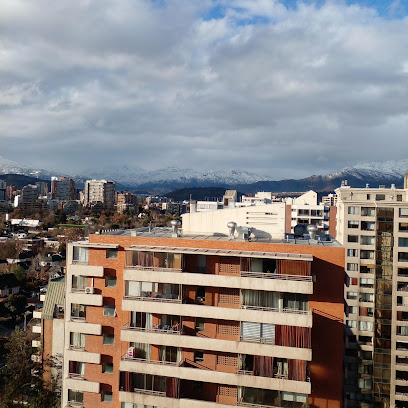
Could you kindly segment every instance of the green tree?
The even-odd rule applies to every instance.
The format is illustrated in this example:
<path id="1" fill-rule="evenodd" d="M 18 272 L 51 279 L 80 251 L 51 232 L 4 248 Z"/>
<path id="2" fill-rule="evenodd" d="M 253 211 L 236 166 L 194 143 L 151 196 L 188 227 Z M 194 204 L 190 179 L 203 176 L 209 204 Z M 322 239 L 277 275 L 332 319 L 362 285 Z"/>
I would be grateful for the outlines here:
<path id="1" fill-rule="evenodd" d="M 27 305 L 27 300 L 26 296 L 22 295 L 9 295 L 4 301 L 3 303 L 6 309 L 14 316 L 18 316 L 24 313 L 26 305 Z"/>
<path id="2" fill-rule="evenodd" d="M 11 273 L 13 273 L 19 282 L 22 283 L 26 280 L 26 273 L 24 269 L 24 268 L 19 265 L 13 265 L 11 268 Z"/>

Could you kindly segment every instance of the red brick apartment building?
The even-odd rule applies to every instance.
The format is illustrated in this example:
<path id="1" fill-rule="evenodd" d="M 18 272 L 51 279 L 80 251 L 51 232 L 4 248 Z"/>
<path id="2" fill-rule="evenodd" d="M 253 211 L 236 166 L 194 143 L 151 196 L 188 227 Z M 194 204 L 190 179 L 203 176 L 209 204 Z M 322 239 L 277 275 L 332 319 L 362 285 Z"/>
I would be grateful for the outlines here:
<path id="1" fill-rule="evenodd" d="M 153 230 L 123 231 L 119 233 L 91 235 L 89 241 L 70 244 L 67 256 L 67 266 L 63 394 L 63 407 L 139 408 L 143 407 L 200 408 L 240 406 L 255 407 L 295 407 L 340 408 L 342 404 L 343 342 L 343 322 L 344 248 L 335 241 L 321 242 L 307 240 L 242 242 L 225 236 L 191 236 L 175 237 L 169 229 L 155 228 Z"/>

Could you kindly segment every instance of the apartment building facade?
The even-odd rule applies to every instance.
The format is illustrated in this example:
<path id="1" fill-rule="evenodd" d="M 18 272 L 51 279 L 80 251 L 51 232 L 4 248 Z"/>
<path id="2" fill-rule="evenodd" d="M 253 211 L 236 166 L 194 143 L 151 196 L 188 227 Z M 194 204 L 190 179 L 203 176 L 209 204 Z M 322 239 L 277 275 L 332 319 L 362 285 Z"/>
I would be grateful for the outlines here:
<path id="1" fill-rule="evenodd" d="M 107 235 L 90 235 L 89 241 L 69 244 L 67 255 L 67 280 L 63 385 L 63 406 L 132 408 L 149 407 L 194 407 L 201 408 L 239 406 L 258 407 L 311 407 L 340 408 L 342 403 L 344 248 L 334 242 L 321 243 L 306 241 L 302 244 L 264 241 L 241 242 L 219 234 L 211 236 L 178 235 L 166 229 L 155 228 Z"/>
<path id="2" fill-rule="evenodd" d="M 62 177 L 58 178 L 54 176 L 51 180 L 51 199 L 58 199 L 59 201 L 63 201 L 76 200 L 76 195 L 75 182 L 72 178 Z"/>
<path id="3" fill-rule="evenodd" d="M 405 189 L 385 188 L 352 188 L 344 186 L 336 190 L 338 211 L 337 222 L 337 239 L 345 246 L 346 254 L 345 317 L 346 330 L 345 347 L 345 407 L 408 407 L 408 192 L 406 184 Z"/>
<path id="4" fill-rule="evenodd" d="M 114 208 L 116 196 L 115 184 L 113 181 L 101 180 L 87 180 L 84 187 L 83 204 L 85 206 L 89 206 L 98 203 L 102 203 L 105 207 L 110 209 Z"/>

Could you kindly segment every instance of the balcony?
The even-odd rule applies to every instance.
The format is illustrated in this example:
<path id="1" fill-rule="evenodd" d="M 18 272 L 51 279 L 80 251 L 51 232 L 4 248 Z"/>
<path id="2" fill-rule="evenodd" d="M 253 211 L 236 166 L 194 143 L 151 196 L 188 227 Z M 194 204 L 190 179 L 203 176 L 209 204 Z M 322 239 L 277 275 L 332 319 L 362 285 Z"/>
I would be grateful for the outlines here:
<path id="1" fill-rule="evenodd" d="M 284 309 L 264 308 L 247 306 L 240 309 L 211 306 L 192 304 L 182 304 L 180 300 L 171 302 L 158 299 L 154 300 L 150 298 L 136 299 L 124 296 L 122 304 L 122 310 L 129 311 L 136 311 L 157 314 L 167 314 L 181 316 L 190 316 L 214 319 L 221 319 L 241 321 L 287 325 L 291 326 L 312 327 L 312 315 L 311 311 L 298 311 L 291 309 Z"/>
<path id="2" fill-rule="evenodd" d="M 64 384 L 64 388 L 65 386 L 69 389 L 78 391 L 82 392 L 99 393 L 100 391 L 100 383 L 96 382 L 88 381 L 84 379 L 81 377 L 72 378 L 68 377 L 67 379 L 66 377 Z"/>
<path id="3" fill-rule="evenodd" d="M 235 341 L 199 336 L 184 335 L 183 331 L 174 331 L 151 328 L 152 329 L 136 328 L 126 325 L 122 327 L 121 336 L 121 341 L 130 342 L 139 342 L 149 344 L 157 344 L 176 347 L 189 348 L 200 350 L 218 351 L 225 352 L 245 354 L 260 354 L 266 356 L 273 356 L 279 358 L 286 358 L 289 356 L 294 359 L 311 361 L 312 357 L 312 349 L 303 348 L 280 346 L 272 344 L 263 344 L 259 342 Z"/>
<path id="4" fill-rule="evenodd" d="M 67 296 L 67 301 L 68 303 L 72 303 L 84 305 L 97 306 L 102 306 L 103 304 L 103 296 L 100 294 L 96 294 L 81 292 L 76 292 L 72 293 L 68 293 Z"/>
<path id="5" fill-rule="evenodd" d="M 78 348 L 72 347 L 67 350 L 65 356 L 66 354 L 66 359 L 69 361 L 75 361 L 85 363 L 98 364 L 98 366 L 101 362 L 101 354 L 99 353 L 88 352 L 83 348 Z"/>
<path id="6" fill-rule="evenodd" d="M 32 332 L 35 333 L 41 334 L 41 323 L 39 323 L 37 324 L 32 326 Z"/>
<path id="7" fill-rule="evenodd" d="M 87 334 L 97 335 L 101 335 L 102 333 L 102 326 L 101 324 L 89 323 L 85 321 L 85 318 L 77 318 L 71 317 L 71 320 L 66 323 L 68 331 L 73 332 Z"/>
<path id="8" fill-rule="evenodd" d="M 89 265 L 86 263 L 82 263 L 75 261 L 73 261 L 69 266 L 69 272 L 73 275 L 78 275 L 90 277 L 103 277 L 104 275 L 104 267 L 102 266 Z"/>
<path id="9" fill-rule="evenodd" d="M 180 379 L 222 384 L 255 388 L 285 391 L 306 394 L 311 394 L 311 384 L 307 381 L 298 381 L 279 378 L 273 378 L 247 375 L 217 371 L 214 371 L 193 361 L 186 359 L 181 363 L 162 361 L 147 361 L 143 359 L 131 359 L 124 355 L 120 363 L 120 371 L 132 372 L 136 373 L 180 378 Z"/>
<path id="10" fill-rule="evenodd" d="M 33 313 L 33 318 L 36 319 L 41 319 L 42 314 L 41 310 L 34 310 Z"/>
<path id="11" fill-rule="evenodd" d="M 139 268 L 138 266 L 131 269 L 125 269 L 124 276 L 124 280 L 129 281 L 144 281 L 148 282 L 152 281 L 152 270 L 156 272 L 160 282 L 165 283 L 188 285 L 201 285 L 215 287 L 237 288 L 295 293 L 313 294 L 313 285 L 312 276 L 290 275 L 284 274 L 242 271 L 236 276 L 221 275 L 200 273 L 191 273 L 178 271 L 176 272 L 169 268 L 149 268 L 148 271 L 145 267 Z"/>
<path id="12" fill-rule="evenodd" d="M 33 348 L 37 348 L 41 347 L 41 341 L 37 340 L 32 340 L 32 346 Z"/>

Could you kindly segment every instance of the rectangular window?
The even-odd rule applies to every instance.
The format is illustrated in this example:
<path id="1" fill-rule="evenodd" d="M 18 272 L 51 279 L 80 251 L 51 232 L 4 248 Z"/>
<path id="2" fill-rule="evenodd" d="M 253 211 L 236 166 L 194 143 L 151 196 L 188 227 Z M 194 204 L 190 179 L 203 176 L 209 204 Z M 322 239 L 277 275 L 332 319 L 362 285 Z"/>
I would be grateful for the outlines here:
<path id="1" fill-rule="evenodd" d="M 348 221 L 348 228 L 353 228 L 358 229 L 359 227 L 359 221 Z"/>
<path id="2" fill-rule="evenodd" d="M 402 195 L 401 194 L 397 194 L 397 201 L 401 202 L 402 200 Z"/>
<path id="3" fill-rule="evenodd" d="M 87 286 L 88 280 L 88 278 L 84 276 L 77 276 L 73 275 L 72 278 L 72 289 L 75 289 L 79 291 L 85 290 L 85 289 L 88 285 Z"/>
<path id="4" fill-rule="evenodd" d="M 206 294 L 206 287 L 202 286 L 198 286 L 196 289 L 196 301 L 199 302 L 203 303 L 205 302 Z"/>
<path id="5" fill-rule="evenodd" d="M 73 262 L 76 263 L 88 264 L 88 259 L 89 249 L 87 248 L 80 247 L 74 246 L 73 249 Z"/>
<path id="6" fill-rule="evenodd" d="M 85 319 L 86 317 L 86 306 L 84 305 L 71 303 L 71 317 L 78 319 Z"/>
<path id="7" fill-rule="evenodd" d="M 399 211 L 399 216 L 402 217 L 408 217 L 408 208 L 400 208 Z"/>
<path id="8" fill-rule="evenodd" d="M 375 200 L 378 201 L 384 201 L 386 197 L 385 198 L 385 194 L 376 194 Z"/>
<path id="9" fill-rule="evenodd" d="M 375 208 L 367 207 L 362 207 L 361 210 L 361 215 L 364 216 L 375 216 Z"/>
<path id="10" fill-rule="evenodd" d="M 408 238 L 399 238 L 399 241 L 398 246 L 401 247 L 408 247 Z"/>
<path id="11" fill-rule="evenodd" d="M 78 348 L 83 349 L 85 346 L 85 334 L 81 333 L 71 332 L 70 335 L 70 347 L 73 348 Z"/>
<path id="12" fill-rule="evenodd" d="M 361 230 L 364 231 L 375 231 L 375 222 L 362 221 L 361 224 Z"/>
<path id="13" fill-rule="evenodd" d="M 368 236 L 362 235 L 361 238 L 361 245 L 374 245 L 375 243 L 375 237 L 373 236 Z"/>
<path id="14" fill-rule="evenodd" d="M 348 308 L 349 314 L 357 314 L 358 312 L 358 307 L 356 306 L 349 306 Z"/>
<path id="15" fill-rule="evenodd" d="M 102 372 L 104 373 L 113 374 L 113 363 L 105 362 L 103 362 L 102 367 Z"/>
<path id="16" fill-rule="evenodd" d="M 115 317 L 116 313 L 115 312 L 115 306 L 113 305 L 105 305 L 104 308 L 104 312 L 103 314 L 104 316 Z"/>
<path id="17" fill-rule="evenodd" d="M 110 391 L 102 391 L 102 402 L 112 402 L 113 400 L 112 392 Z"/>
<path id="18" fill-rule="evenodd" d="M 118 250 L 117 248 L 111 249 L 113 248 L 106 250 L 106 258 L 109 259 L 117 259 L 118 257 Z"/>
<path id="19" fill-rule="evenodd" d="M 195 330 L 198 332 L 203 332 L 205 329 L 205 323 L 204 318 L 197 318 L 199 317 L 195 318 Z"/>
<path id="20" fill-rule="evenodd" d="M 114 334 L 109 334 L 105 333 L 104 335 L 103 333 L 103 344 L 106 345 L 114 345 Z"/>
<path id="21" fill-rule="evenodd" d="M 408 223 L 399 223 L 399 231 L 408 231 Z"/>
<path id="22" fill-rule="evenodd" d="M 350 291 L 351 292 L 347 292 L 347 299 L 354 300 L 356 300 L 358 296 L 358 292 L 354 292 Z"/>
<path id="23" fill-rule="evenodd" d="M 347 263 L 347 271 L 358 271 L 358 264 L 356 263 Z"/>
<path id="24" fill-rule="evenodd" d="M 360 253 L 360 259 L 374 259 L 374 251 L 366 250 L 361 250 Z"/>
<path id="25" fill-rule="evenodd" d="M 204 362 L 204 353 L 205 352 L 198 350 L 194 352 L 194 362 L 200 363 Z"/>
<path id="26" fill-rule="evenodd" d="M 359 236 L 357 235 L 348 235 L 348 242 L 351 243 L 358 243 L 358 240 Z"/>
<path id="27" fill-rule="evenodd" d="M 350 257 L 358 257 L 358 250 L 356 249 L 347 249 L 347 256 Z"/>
<path id="28" fill-rule="evenodd" d="M 353 206 L 349 206 L 348 209 L 348 214 L 353 214 L 358 215 L 359 213 L 359 207 Z"/>
<path id="29" fill-rule="evenodd" d="M 401 262 L 408 262 L 408 253 L 403 252 L 399 252 L 398 255 L 398 261 Z"/>
<path id="30" fill-rule="evenodd" d="M 364 331 L 373 331 L 373 322 L 364 321 L 360 321 L 359 324 L 359 330 Z"/>
<path id="31" fill-rule="evenodd" d="M 360 293 L 360 297 L 362 302 L 373 302 L 374 300 L 374 295 L 369 293 Z"/>
<path id="32" fill-rule="evenodd" d="M 115 276 L 106 276 L 105 279 L 105 286 L 108 287 L 116 287 L 117 279 Z"/>
<path id="33" fill-rule="evenodd" d="M 357 321 L 353 320 L 346 320 L 346 327 L 352 328 L 356 328 Z"/>

